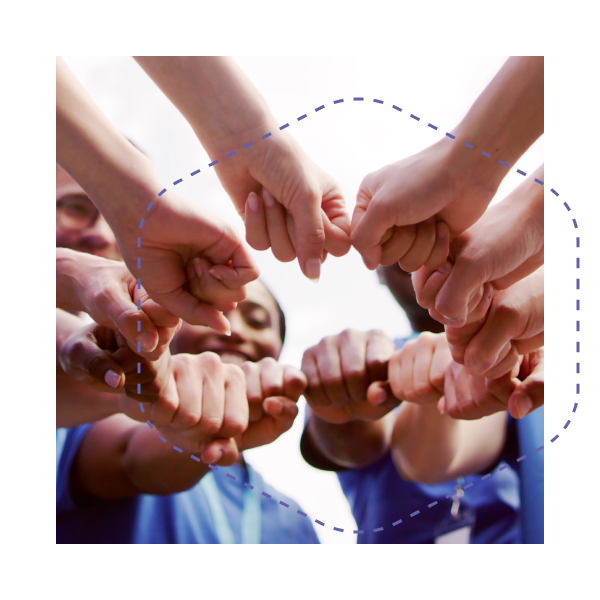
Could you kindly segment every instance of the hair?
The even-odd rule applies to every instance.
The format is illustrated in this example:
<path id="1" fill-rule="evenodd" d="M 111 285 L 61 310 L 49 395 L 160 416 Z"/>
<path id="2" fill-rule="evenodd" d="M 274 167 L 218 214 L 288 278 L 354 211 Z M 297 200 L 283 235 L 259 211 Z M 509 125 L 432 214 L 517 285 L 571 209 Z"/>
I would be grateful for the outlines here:
<path id="1" fill-rule="evenodd" d="M 278 311 L 279 319 L 279 331 L 282 344 L 283 345 L 285 341 L 286 331 L 286 324 L 285 315 L 277 299 L 269 287 L 263 281 L 259 279 L 260 282 L 267 291 L 272 297 L 274 301 Z"/>

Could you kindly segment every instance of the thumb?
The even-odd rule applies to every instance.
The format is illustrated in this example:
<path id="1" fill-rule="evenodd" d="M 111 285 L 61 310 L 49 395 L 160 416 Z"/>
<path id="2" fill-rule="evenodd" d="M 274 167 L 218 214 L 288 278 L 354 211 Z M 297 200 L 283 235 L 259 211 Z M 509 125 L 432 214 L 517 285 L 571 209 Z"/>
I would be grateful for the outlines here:
<path id="1" fill-rule="evenodd" d="M 511 395 L 509 400 L 508 407 L 509 413 L 515 418 L 519 419 L 530 413 L 544 404 L 544 384 L 543 361 L 542 359 L 535 367 L 531 373 L 524 381 L 519 384 Z"/>
<path id="2" fill-rule="evenodd" d="M 121 367 L 112 358 L 107 352 L 98 347 L 95 338 L 86 336 L 77 344 L 77 351 L 72 353 L 69 367 L 65 369 L 65 372 L 76 379 L 83 380 L 90 378 L 99 384 L 96 388 L 104 391 L 108 391 L 112 392 L 121 390 L 125 382 L 125 376 Z"/>

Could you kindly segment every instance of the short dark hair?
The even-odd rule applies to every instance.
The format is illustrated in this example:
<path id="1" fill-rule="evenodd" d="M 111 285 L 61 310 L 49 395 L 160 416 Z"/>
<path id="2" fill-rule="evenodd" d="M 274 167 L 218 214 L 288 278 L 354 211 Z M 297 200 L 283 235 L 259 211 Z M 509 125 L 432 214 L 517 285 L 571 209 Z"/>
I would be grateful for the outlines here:
<path id="1" fill-rule="evenodd" d="M 285 315 L 277 299 L 269 287 L 261 279 L 260 282 L 272 297 L 274 301 L 278 311 L 279 319 L 279 330 L 282 346 L 285 341 L 286 331 L 286 324 Z"/>

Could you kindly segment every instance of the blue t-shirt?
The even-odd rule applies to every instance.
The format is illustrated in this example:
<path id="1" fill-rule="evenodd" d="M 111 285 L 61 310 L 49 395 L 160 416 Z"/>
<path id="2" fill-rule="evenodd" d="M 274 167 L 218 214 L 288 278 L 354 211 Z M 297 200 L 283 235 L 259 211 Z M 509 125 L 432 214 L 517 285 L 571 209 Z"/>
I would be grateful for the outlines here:
<path id="1" fill-rule="evenodd" d="M 69 482 L 72 463 L 83 439 L 92 425 L 87 424 L 67 430 L 57 430 L 57 543 L 219 543 L 206 495 L 199 484 L 184 492 L 164 496 L 143 494 L 119 500 L 94 499 L 79 507 L 70 495 Z M 260 495 L 261 513 L 261 544 L 294 544 L 319 543 L 310 519 L 297 513 L 300 508 L 296 503 L 265 483 L 259 474 L 247 465 L 252 477 L 253 493 Z M 241 542 L 241 526 L 244 485 L 248 480 L 246 471 L 237 463 L 229 467 L 219 469 L 214 475 L 224 510 L 237 544 Z M 236 480 L 225 477 L 229 472 Z M 271 495 L 270 500 L 262 492 Z M 285 507 L 280 501 L 290 506 Z"/>

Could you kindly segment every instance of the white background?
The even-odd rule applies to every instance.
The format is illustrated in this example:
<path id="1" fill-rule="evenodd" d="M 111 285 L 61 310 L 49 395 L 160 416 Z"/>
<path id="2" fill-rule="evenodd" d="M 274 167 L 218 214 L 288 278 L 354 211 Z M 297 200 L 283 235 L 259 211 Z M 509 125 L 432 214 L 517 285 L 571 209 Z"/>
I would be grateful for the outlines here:
<path id="1" fill-rule="evenodd" d="M 502 65 L 506 57 L 465 58 L 459 61 L 451 57 L 423 57 L 416 61 L 399 61 L 395 55 L 381 58 L 260 58 L 236 57 L 237 61 L 266 99 L 275 115 L 291 127 L 276 135 L 294 135 L 317 163 L 339 180 L 351 212 L 361 179 L 369 172 L 414 153 L 442 137 L 462 118 L 470 105 Z M 186 121 L 130 57 L 114 58 L 66 57 L 67 63 L 111 121 L 153 160 L 158 176 L 169 189 L 174 181 L 183 176 L 183 183 L 177 185 L 177 193 L 238 226 L 244 236 L 244 227 L 212 169 L 206 167 L 210 161 Z M 274 259 L 270 251 L 257 253 L 263 279 L 281 302 L 287 317 L 288 333 L 281 361 L 299 367 L 303 352 L 326 335 L 336 334 L 349 326 L 361 330 L 381 328 L 392 338 L 409 334 L 407 319 L 386 288 L 379 284 L 376 274 L 367 270 L 354 249 L 346 257 L 327 259 L 320 282 L 316 287 L 302 276 L 297 263 L 283 264 Z M 325 527 L 315 526 L 321 542 L 354 543 L 356 526 L 335 475 L 313 469 L 304 462 L 298 450 L 303 421 L 300 414 L 293 429 L 271 445 L 247 452 L 245 457 L 262 473 L 266 480 L 298 502 L 312 518 L 326 522 Z M 519 160 L 520 169 L 530 174 L 543 160 L 543 137 Z M 524 179 L 512 168 L 497 196 L 498 201 Z M 344 535 L 333 531 L 333 525 L 345 529 Z M 426 125 L 430 122 L 440 127 L 436 132 Z M 354 96 L 365 97 L 364 102 L 353 102 Z M 403 108 L 402 114 L 392 108 L 392 103 Z M 422 119 L 418 122 L 409 117 L 412 112 Z M 313 109 L 324 104 L 326 108 L 316 113 Z M 374 98 L 385 100 L 383 105 L 373 102 Z M 309 115 L 299 123 L 296 118 L 304 114 Z M 202 174 L 189 177 L 199 167 Z M 345 103 L 332 104 L 341 97 Z"/>

